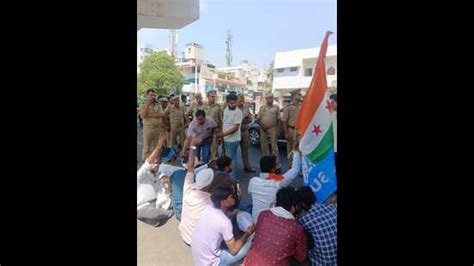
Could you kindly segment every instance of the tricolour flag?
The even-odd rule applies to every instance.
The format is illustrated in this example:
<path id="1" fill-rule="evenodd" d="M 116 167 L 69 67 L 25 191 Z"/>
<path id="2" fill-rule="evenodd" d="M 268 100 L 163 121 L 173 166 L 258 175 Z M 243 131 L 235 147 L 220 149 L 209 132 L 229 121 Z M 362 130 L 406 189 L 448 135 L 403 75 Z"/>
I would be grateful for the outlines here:
<path id="1" fill-rule="evenodd" d="M 329 36 L 333 33 L 328 31 L 322 43 L 316 64 L 316 68 L 309 88 L 306 94 L 299 113 L 297 117 L 296 126 L 302 136 L 300 141 L 299 148 L 303 156 L 303 172 L 305 185 L 311 186 L 316 196 L 317 202 L 323 202 L 337 190 L 334 154 L 334 139 L 331 115 L 332 110 L 327 88 L 326 72 L 325 61 Z"/>

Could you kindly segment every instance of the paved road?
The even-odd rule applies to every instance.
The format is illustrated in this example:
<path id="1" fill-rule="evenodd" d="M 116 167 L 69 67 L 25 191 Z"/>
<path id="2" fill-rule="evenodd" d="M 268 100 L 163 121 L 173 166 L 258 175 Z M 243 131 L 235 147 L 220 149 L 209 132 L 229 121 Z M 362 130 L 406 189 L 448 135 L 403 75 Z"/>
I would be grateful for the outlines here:
<path id="1" fill-rule="evenodd" d="M 157 228 L 138 221 L 137 222 L 137 243 L 138 265 L 142 266 L 155 265 L 192 265 L 191 249 L 184 244 L 180 237 L 178 227 L 179 222 L 174 216 L 164 225 Z M 243 171 L 242 159 L 239 155 L 237 173 L 241 180 L 242 202 L 246 202 L 250 201 L 249 196 L 247 191 L 249 179 L 258 175 L 259 169 L 259 162 L 261 155 L 260 146 L 251 146 L 249 153 L 251 163 L 257 169 L 257 173 L 248 173 Z M 141 164 L 142 134 L 141 128 L 137 125 L 137 169 Z M 280 151 L 280 158 L 283 172 L 287 170 L 286 147 L 285 143 L 280 143 L 279 147 Z M 292 186 L 299 187 L 303 182 L 302 177 L 298 177 L 293 181 Z"/>

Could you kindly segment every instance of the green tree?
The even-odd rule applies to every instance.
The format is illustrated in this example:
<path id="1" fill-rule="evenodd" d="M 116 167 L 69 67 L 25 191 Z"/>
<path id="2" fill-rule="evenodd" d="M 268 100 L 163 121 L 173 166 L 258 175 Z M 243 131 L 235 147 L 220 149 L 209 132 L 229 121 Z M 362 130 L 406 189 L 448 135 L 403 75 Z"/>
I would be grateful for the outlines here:
<path id="1" fill-rule="evenodd" d="M 171 56 L 167 55 L 166 52 L 155 52 L 146 57 L 140 65 L 140 72 L 138 78 L 138 95 L 145 94 L 146 90 L 151 88 L 155 90 L 158 95 L 164 95 L 176 90 L 180 94 L 184 82 L 184 78 L 179 70 L 176 66 Z"/>

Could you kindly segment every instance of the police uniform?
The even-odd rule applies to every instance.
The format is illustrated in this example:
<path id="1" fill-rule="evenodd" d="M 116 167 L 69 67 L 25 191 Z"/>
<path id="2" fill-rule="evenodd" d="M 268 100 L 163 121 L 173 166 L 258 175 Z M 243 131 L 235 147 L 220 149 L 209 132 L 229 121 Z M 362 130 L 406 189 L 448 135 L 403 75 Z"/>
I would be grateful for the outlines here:
<path id="1" fill-rule="evenodd" d="M 251 107 L 249 103 L 244 103 L 243 107 L 240 109 L 242 112 L 242 119 L 243 117 L 242 123 L 240 128 L 241 132 L 241 140 L 240 144 L 241 148 L 242 160 L 244 167 L 244 169 L 250 169 L 252 168 L 249 162 L 248 150 L 249 148 L 249 126 L 252 121 L 252 114 L 250 110 Z"/>
<path id="2" fill-rule="evenodd" d="M 160 123 L 160 128 L 162 132 L 166 132 L 167 134 L 167 144 L 169 141 L 170 129 L 169 118 L 166 116 L 162 118 L 162 123 Z M 159 100 L 161 104 L 165 102 L 167 103 L 167 106 L 163 108 L 163 106 L 162 105 L 163 110 L 167 110 L 165 109 L 169 106 L 168 99 L 165 97 L 161 97 Z"/>
<path id="3" fill-rule="evenodd" d="M 222 130 L 222 122 L 223 110 L 219 104 L 215 103 L 212 106 L 209 102 L 204 105 L 204 110 L 207 118 L 210 118 L 214 120 L 218 127 L 218 129 Z M 218 147 L 219 141 L 216 135 L 214 134 L 212 141 L 211 148 L 211 158 L 216 158 L 218 154 Z M 212 95 L 216 96 L 216 92 L 214 91 L 210 91 L 207 96 Z"/>
<path id="4" fill-rule="evenodd" d="M 184 131 L 186 122 L 185 115 L 185 108 L 182 104 L 177 108 L 172 102 L 177 99 L 179 100 L 179 96 L 174 96 L 171 102 L 166 109 L 165 112 L 169 120 L 170 128 L 170 137 L 168 143 L 168 147 L 171 148 L 176 144 L 183 146 L 185 137 Z"/>
<path id="5" fill-rule="evenodd" d="M 279 133 L 280 107 L 274 104 L 270 107 L 266 104 L 261 107 L 257 116 L 257 120 L 264 126 L 268 128 L 266 130 L 260 127 L 260 139 L 261 149 L 264 156 L 270 155 L 269 145 L 268 138 L 270 138 L 271 150 L 272 155 L 276 156 L 277 165 L 280 166 L 279 152 L 277 140 Z"/>
<path id="6" fill-rule="evenodd" d="M 301 106 L 299 103 L 293 104 L 295 103 L 289 103 L 284 109 L 283 107 L 282 116 L 282 121 L 287 123 L 287 129 L 289 133 L 289 139 L 287 139 L 287 155 L 289 155 L 293 148 L 294 143 L 298 140 L 299 136 L 298 130 L 295 128 L 296 120 L 298 114 L 300 110 Z M 289 156 L 288 159 L 289 167 L 291 167 L 292 163 L 292 156 Z"/>
<path id="7" fill-rule="evenodd" d="M 198 101 L 193 101 L 195 102 L 192 102 L 186 113 L 187 117 L 188 117 L 192 116 L 194 120 L 194 118 L 196 113 L 196 111 L 200 110 L 204 110 L 205 105 L 204 104 L 200 105 L 196 102 Z M 206 113 L 206 118 L 207 116 L 207 111 Z"/>
<path id="8" fill-rule="evenodd" d="M 157 103 L 155 103 L 148 105 L 144 104 L 140 106 L 140 110 L 143 110 L 143 108 L 148 108 L 147 115 L 144 117 L 142 117 L 143 121 L 143 135 L 142 156 L 142 160 L 145 160 L 156 146 L 158 137 L 161 130 L 160 126 L 162 119 L 158 117 L 159 113 L 163 114 L 163 111 L 161 105 Z"/>

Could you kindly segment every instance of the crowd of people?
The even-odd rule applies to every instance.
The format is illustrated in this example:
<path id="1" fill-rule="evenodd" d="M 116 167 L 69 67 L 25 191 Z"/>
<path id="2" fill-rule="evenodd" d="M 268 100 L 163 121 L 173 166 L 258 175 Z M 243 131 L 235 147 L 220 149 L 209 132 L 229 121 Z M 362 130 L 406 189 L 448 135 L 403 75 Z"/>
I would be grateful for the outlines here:
<path id="1" fill-rule="evenodd" d="M 314 265 L 337 265 L 337 226 L 337 206 L 335 194 L 324 203 L 318 203 L 311 187 L 305 186 L 296 189 L 290 186 L 295 178 L 302 174 L 302 157 L 298 148 L 299 135 L 295 127 L 296 115 L 299 110 L 302 96 L 298 93 L 292 93 L 291 103 L 284 109 L 281 118 L 279 107 L 273 104 L 273 96 L 266 95 L 266 105 L 261 107 L 256 119 L 261 129 L 262 156 L 259 162 L 260 173 L 249 181 L 248 187 L 241 188 L 241 178 L 236 172 L 238 151 L 240 146 L 245 171 L 257 172 L 248 159 L 248 125 L 253 121 L 250 109 L 243 96 L 232 93 L 226 96 L 226 104 L 223 108 L 215 102 L 216 92 L 212 91 L 207 94 L 208 102 L 204 103 L 201 95 L 197 95 L 196 99 L 186 111 L 178 96 L 171 97 L 171 105 L 167 105 L 167 97 L 160 97 L 156 102 L 156 93 L 150 89 L 147 93 L 147 103 L 140 106 L 140 114 L 143 120 L 143 163 L 137 173 L 137 219 L 157 227 L 163 224 L 174 215 L 179 221 L 179 231 L 183 242 L 189 247 L 195 265 L 231 265 L 238 262 L 248 265 L 290 265 L 291 261 Z M 289 159 L 291 167 L 281 175 L 281 165 L 276 141 L 279 124 L 283 124 L 288 147 Z M 241 202 L 242 190 L 246 190 L 252 198 L 250 203 Z M 177 157 L 183 158 L 182 163 Z"/>

